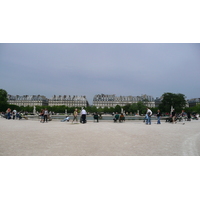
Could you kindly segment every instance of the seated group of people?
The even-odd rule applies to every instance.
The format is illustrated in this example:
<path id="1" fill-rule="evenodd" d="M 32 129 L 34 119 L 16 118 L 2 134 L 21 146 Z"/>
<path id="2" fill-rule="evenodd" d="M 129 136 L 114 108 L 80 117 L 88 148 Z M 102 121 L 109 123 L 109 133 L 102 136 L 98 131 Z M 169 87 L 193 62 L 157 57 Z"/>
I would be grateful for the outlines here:
<path id="1" fill-rule="evenodd" d="M 120 116 L 118 113 L 116 113 L 113 120 L 115 121 L 113 122 L 117 122 L 117 121 L 121 122 L 125 121 L 125 117 L 122 112 Z M 96 113 L 93 114 L 94 120 L 95 121 L 96 119 L 98 123 L 99 118 L 101 118 L 101 116 L 100 116 Z"/>
<path id="2" fill-rule="evenodd" d="M 120 116 L 118 113 L 116 113 L 114 119 L 113 118 L 114 122 L 120 121 L 118 122 L 122 122 L 125 121 L 125 117 L 122 112 Z"/>

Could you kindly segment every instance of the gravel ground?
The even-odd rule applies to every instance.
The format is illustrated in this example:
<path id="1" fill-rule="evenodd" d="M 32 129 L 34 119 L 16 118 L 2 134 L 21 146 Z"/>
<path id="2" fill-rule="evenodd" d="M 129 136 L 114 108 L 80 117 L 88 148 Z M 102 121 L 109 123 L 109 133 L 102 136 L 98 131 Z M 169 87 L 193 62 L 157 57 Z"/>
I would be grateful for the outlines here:
<path id="1" fill-rule="evenodd" d="M 41 123 L 36 120 L 7 120 L 3 118 L 0 118 L 0 155 L 3 156 L 198 156 L 200 153 L 200 120 L 191 121 L 184 124 L 180 122 L 176 124 L 161 122 L 163 124 L 157 125 L 154 120 L 151 125 L 146 125 L 141 121 L 127 121 L 123 123 L 114 123 L 111 121 L 102 121 L 98 123 L 91 121 L 85 124 L 73 124 L 69 122 L 52 121 L 47 123 Z"/>

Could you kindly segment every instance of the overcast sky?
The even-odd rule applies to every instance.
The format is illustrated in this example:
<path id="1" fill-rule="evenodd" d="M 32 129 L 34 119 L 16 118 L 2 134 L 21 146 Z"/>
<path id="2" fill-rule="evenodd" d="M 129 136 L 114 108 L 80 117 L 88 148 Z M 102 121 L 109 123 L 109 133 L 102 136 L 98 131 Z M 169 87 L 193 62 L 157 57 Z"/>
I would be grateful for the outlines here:
<path id="1" fill-rule="evenodd" d="M 91 104 L 94 94 L 102 94 L 131 95 L 135 96 L 143 94 L 151 95 L 156 98 L 166 92 L 179 93 L 185 94 L 189 98 L 200 97 L 200 86 L 199 82 L 200 70 L 200 53 L 199 4 L 196 0 L 186 1 L 175 0 L 161 1 L 154 0 L 132 1 L 128 0 L 122 1 L 107 0 L 95 1 L 87 0 L 65 1 L 61 0 L 53 1 L 41 0 L 29 1 L 19 0 L 1 1 L 1 8 L 0 16 L 1 20 L 0 43 L 0 89 L 4 89 L 11 95 L 44 95 L 48 98 L 54 95 L 85 95 Z M 156 174 L 160 174 L 164 169 L 173 175 L 177 175 L 174 167 L 171 171 L 167 165 L 172 164 L 179 169 L 185 167 L 184 171 L 189 171 L 188 177 L 195 176 L 199 171 L 187 168 L 191 166 L 198 166 L 198 163 L 192 163 L 187 161 L 175 163 L 168 158 L 163 166 L 159 168 L 160 157 L 150 164 L 154 179 L 150 176 L 146 179 L 151 179 L 161 191 L 169 185 L 168 180 L 159 185 L 160 179 Z M 130 159 L 121 161 L 117 158 L 114 162 L 106 160 L 106 167 L 103 172 L 109 178 L 111 168 L 123 172 L 122 178 L 118 177 L 121 182 L 129 184 L 129 180 L 124 180 L 124 177 L 129 177 L 135 166 L 137 171 L 150 161 L 133 158 L 133 164 Z M 102 171 L 102 160 L 93 168 L 94 157 L 83 164 L 89 181 L 94 168 Z M 29 173 L 24 162 L 20 160 L 18 167 L 23 180 L 23 175 Z M 120 191 L 128 197 L 133 194 L 128 192 L 126 187 L 120 187 Z M 47 165 L 43 165 L 49 169 L 50 165 L 54 171 L 58 165 L 51 165 L 58 162 L 58 160 Z M 116 183 L 109 180 L 111 191 L 117 187 Z M 72 166 L 79 166 L 78 160 L 68 161 Z M 187 187 L 187 192 L 194 194 L 194 187 Z M 133 176 L 137 183 L 141 178 L 142 170 L 139 176 Z M 60 188 L 56 189 L 57 194 L 63 195 Z M 180 188 L 185 186 L 180 182 L 176 183 Z M 118 192 L 114 199 L 122 197 Z M 160 195 L 154 195 L 154 199 L 160 199 Z M 13 164 L 6 161 L 8 165 L 7 169 Z M 142 197 L 139 191 L 135 196 Z M 61 177 L 64 171 L 59 169 Z M 63 159 L 59 166 L 64 166 Z M 88 189 L 81 186 L 80 190 Z M 34 160 L 32 166 L 38 163 Z M 44 184 L 51 187 L 48 182 Z M 131 166 L 129 171 L 126 166 Z M 88 198 L 93 197 L 93 192 Z M 172 194 L 180 196 L 180 192 L 176 194 Z M 121 170 L 125 166 L 126 170 Z M 42 172 L 38 170 L 38 175 Z"/>
<path id="2" fill-rule="evenodd" d="M 54 95 L 85 95 L 91 104 L 95 94 L 102 94 L 130 95 L 135 96 L 143 94 L 151 95 L 156 98 L 161 96 L 164 92 L 180 93 L 185 94 L 187 98 L 193 98 L 200 97 L 200 86 L 199 82 L 200 68 L 200 44 L 167 44 L 119 43 L 56 43 L 19 44 L 13 43 L 7 44 L 0 44 L 0 72 L 1 76 L 0 83 L 0 87 L 13 95 L 45 95 L 48 99 Z"/>
<path id="3" fill-rule="evenodd" d="M 2 7 L 9 8 L 9 12 L 4 8 L 0 14 L 2 20 L 0 36 L 0 88 L 4 89 L 11 95 L 45 95 L 48 99 L 54 95 L 85 95 L 91 104 L 95 94 L 109 94 L 138 96 L 144 94 L 151 95 L 155 98 L 166 92 L 179 93 L 185 94 L 188 99 L 200 97 L 199 75 L 200 71 L 200 43 L 194 43 L 199 41 L 199 30 L 198 26 L 199 10 L 195 3 L 190 4 L 172 0 L 158 4 L 158 1 L 140 1 L 132 3 L 132 1 L 103 1 L 91 4 L 92 1 L 70 1 L 65 4 L 62 0 L 56 3 L 36 0 L 34 4 L 25 4 L 21 1 L 3 1 Z"/>

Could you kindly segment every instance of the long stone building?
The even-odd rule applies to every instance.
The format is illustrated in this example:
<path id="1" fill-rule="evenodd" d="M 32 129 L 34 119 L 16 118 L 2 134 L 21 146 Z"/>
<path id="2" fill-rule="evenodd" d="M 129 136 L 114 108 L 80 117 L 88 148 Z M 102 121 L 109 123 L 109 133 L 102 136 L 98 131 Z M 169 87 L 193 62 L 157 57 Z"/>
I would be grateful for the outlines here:
<path id="1" fill-rule="evenodd" d="M 60 95 L 58 96 L 54 95 L 53 97 L 49 99 L 49 106 L 57 106 L 64 105 L 68 107 L 87 107 L 89 104 L 86 98 L 86 96 L 81 96 L 73 95 L 75 96 L 66 95 L 62 96 Z"/>
<path id="2" fill-rule="evenodd" d="M 16 95 L 17 96 L 12 95 L 8 95 L 8 102 L 9 104 L 13 104 L 19 106 L 47 106 L 48 104 L 48 100 L 45 96 L 41 95 L 22 95 L 24 96 Z"/>
<path id="3" fill-rule="evenodd" d="M 155 101 L 153 97 L 151 96 L 146 95 L 136 96 L 116 96 L 115 94 L 111 95 L 105 94 L 98 94 L 94 96 L 93 101 L 93 106 L 96 106 L 97 108 L 102 107 L 102 108 L 107 107 L 115 107 L 116 105 L 123 106 L 127 105 L 128 104 L 139 103 L 137 102 L 142 101 L 146 106 L 151 107 L 155 107 Z"/>
<path id="4" fill-rule="evenodd" d="M 51 98 L 49 99 L 44 96 L 40 95 L 25 95 L 21 96 L 17 95 L 16 96 L 12 95 L 8 95 L 8 103 L 11 104 L 19 106 L 59 106 L 64 105 L 68 107 L 86 107 L 89 105 L 87 100 L 85 96 L 74 96 L 66 95 L 60 96 L 62 95 L 57 96 L 55 95 Z"/>
<path id="5" fill-rule="evenodd" d="M 8 103 L 11 104 L 19 106 L 57 106 L 64 105 L 68 107 L 85 107 L 89 106 L 88 100 L 87 100 L 86 96 L 79 96 L 75 95 L 71 96 L 69 95 L 62 95 L 64 96 L 59 95 L 57 96 L 55 95 L 49 99 L 42 95 L 21 95 L 23 96 L 18 95 L 14 96 L 15 95 L 8 95 L 7 97 L 8 99 Z M 115 94 L 109 95 L 111 94 L 98 94 L 94 96 L 93 101 L 93 106 L 104 108 L 105 107 L 114 107 L 117 105 L 124 106 L 128 104 L 138 103 L 139 101 L 143 102 L 146 106 L 151 107 L 158 107 L 162 100 L 162 97 L 154 99 L 153 97 L 148 95 L 134 96 L 116 96 Z M 187 100 L 187 104 L 186 107 L 190 107 L 195 106 L 200 103 L 200 98 L 192 98 L 194 99 Z"/>
<path id="6" fill-rule="evenodd" d="M 195 98 L 188 100 L 188 106 L 191 107 L 195 106 L 199 104 L 200 104 L 200 98 Z"/>

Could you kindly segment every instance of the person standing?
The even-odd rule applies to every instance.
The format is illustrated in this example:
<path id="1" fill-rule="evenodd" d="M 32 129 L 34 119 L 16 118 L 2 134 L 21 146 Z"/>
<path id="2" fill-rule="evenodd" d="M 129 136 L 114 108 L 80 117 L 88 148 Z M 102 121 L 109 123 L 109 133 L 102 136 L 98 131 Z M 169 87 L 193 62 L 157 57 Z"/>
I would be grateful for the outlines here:
<path id="1" fill-rule="evenodd" d="M 152 112 L 147 106 L 147 113 L 146 113 L 148 117 L 146 121 L 146 125 L 149 125 L 147 124 L 151 125 L 151 120 Z"/>
<path id="2" fill-rule="evenodd" d="M 172 123 L 175 123 L 175 118 L 176 116 L 175 109 L 173 109 L 172 114 Z"/>
<path id="3" fill-rule="evenodd" d="M 9 107 L 6 111 L 6 113 L 7 119 L 11 119 L 11 109 Z"/>
<path id="4" fill-rule="evenodd" d="M 40 116 L 40 122 L 44 122 L 44 110 L 42 108 L 39 116 Z"/>
<path id="5" fill-rule="evenodd" d="M 157 124 L 161 124 L 160 120 L 161 114 L 160 110 L 158 110 L 157 113 Z"/>
<path id="6" fill-rule="evenodd" d="M 185 111 L 183 109 L 180 115 L 181 119 L 182 120 L 179 120 L 183 122 L 183 126 L 185 124 L 184 120 L 186 115 Z"/>
<path id="7" fill-rule="evenodd" d="M 187 112 L 187 121 L 191 121 L 191 116 L 190 112 Z"/>
<path id="8" fill-rule="evenodd" d="M 78 112 L 76 108 L 73 114 L 74 117 L 72 123 L 73 123 L 75 119 L 77 123 L 78 121 Z"/>
<path id="9" fill-rule="evenodd" d="M 46 121 L 47 123 L 48 114 L 48 110 L 46 108 L 44 111 L 44 123 Z"/>
<path id="10" fill-rule="evenodd" d="M 15 110 L 13 110 L 13 121 L 16 117 L 16 115 L 17 111 Z"/>
<path id="11" fill-rule="evenodd" d="M 81 123 L 84 123 L 82 124 L 86 123 L 86 117 L 87 113 L 85 109 L 83 107 L 82 110 L 80 114 L 81 114 Z"/>
<path id="12" fill-rule="evenodd" d="M 186 114 L 184 110 L 183 109 L 180 115 L 181 119 L 180 121 L 183 121 L 183 123 L 186 115 Z"/>

